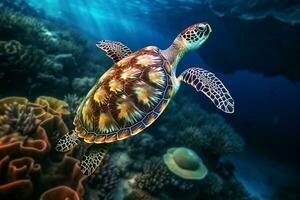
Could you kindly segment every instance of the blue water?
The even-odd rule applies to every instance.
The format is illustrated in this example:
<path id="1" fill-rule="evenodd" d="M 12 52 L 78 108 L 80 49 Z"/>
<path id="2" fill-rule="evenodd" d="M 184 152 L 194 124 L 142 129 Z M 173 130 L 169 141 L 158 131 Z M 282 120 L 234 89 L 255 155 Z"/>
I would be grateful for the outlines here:
<path id="1" fill-rule="evenodd" d="M 190 86 L 181 86 L 182 90 L 209 112 L 217 112 L 225 117 L 228 122 L 235 128 L 246 141 L 246 152 L 243 159 L 234 159 L 241 177 L 248 183 L 247 188 L 262 198 L 269 194 L 271 189 L 268 184 L 276 174 L 283 170 L 290 170 L 293 174 L 300 167 L 297 152 L 299 152 L 300 132 L 299 114 L 300 110 L 300 73 L 298 57 L 300 45 L 299 37 L 300 31 L 299 2 L 279 1 L 262 2 L 254 0 L 219 1 L 213 0 L 176 0 L 172 1 L 162 0 L 147 1 L 143 0 L 120 1 L 116 0 L 42 0 L 26 0 L 29 4 L 47 16 L 65 22 L 72 29 L 84 37 L 89 38 L 89 42 L 94 43 L 98 40 L 106 39 L 123 42 L 134 51 L 149 45 L 157 46 L 162 49 L 167 48 L 180 31 L 192 24 L 205 21 L 211 24 L 213 31 L 209 39 L 200 49 L 185 56 L 179 64 L 177 74 L 189 67 L 203 67 L 215 73 L 225 84 L 235 99 L 236 111 L 234 115 L 227 115 L 220 112 L 203 96 L 198 94 Z M 251 181 L 245 173 L 249 168 L 257 178 Z M 278 186 L 277 182 L 288 182 L 285 177 L 279 176 L 273 185 Z M 268 170 L 272 165 L 279 165 L 278 170 Z M 265 189 L 258 189 L 254 184 L 262 184 Z M 253 166 L 249 167 L 249 161 L 253 162 Z M 261 175 L 260 167 L 265 177 Z M 288 177 L 294 176 L 288 173 Z"/>
<path id="2" fill-rule="evenodd" d="M 298 145 L 300 125 L 298 121 L 298 114 L 300 110 L 300 87 L 299 80 L 293 80 L 276 70 L 277 65 L 271 62 L 277 57 L 267 52 L 262 52 L 258 55 L 253 55 L 253 60 L 257 59 L 257 65 L 249 66 L 248 61 L 243 62 L 244 51 L 252 50 L 257 52 L 261 48 L 271 48 L 275 53 L 280 50 L 280 46 L 269 47 L 269 41 L 275 36 L 271 35 L 266 39 L 258 44 L 249 42 L 254 40 L 251 30 L 247 35 L 241 35 L 242 39 L 236 37 L 244 31 L 242 24 L 253 23 L 253 35 L 255 31 L 262 35 L 266 34 L 259 30 L 261 21 L 269 21 L 271 17 L 277 23 L 284 24 L 278 29 L 291 29 L 291 35 L 299 30 L 299 16 L 291 14 L 297 11 L 297 3 L 278 3 L 274 2 L 262 3 L 253 0 L 243 1 L 199 1 L 193 0 L 168 2 L 164 0 L 151 1 L 136 0 L 132 1 L 104 0 L 93 1 L 81 0 L 69 0 L 65 1 L 53 0 L 38 1 L 34 0 L 28 0 L 29 4 L 53 17 L 64 21 L 74 29 L 95 41 L 102 39 L 108 39 L 122 42 L 134 50 L 150 45 L 155 45 L 162 49 L 167 48 L 179 32 L 191 24 L 203 21 L 208 21 L 214 30 L 209 39 L 199 51 L 186 55 L 179 65 L 177 74 L 190 66 L 202 66 L 214 72 L 222 78 L 236 100 L 236 113 L 232 116 L 226 116 L 245 137 L 258 146 L 260 150 L 266 151 L 279 159 L 283 158 L 288 161 L 297 159 L 287 157 L 281 154 L 291 153 L 299 148 L 293 145 L 290 150 L 283 148 L 279 150 L 277 145 L 285 146 L 290 144 Z M 194 93 L 190 87 L 183 88 L 191 92 L 191 98 L 197 98 L 208 110 L 213 111 L 214 107 L 203 97 Z M 238 49 L 237 40 L 249 41 L 248 49 Z M 288 65 L 294 66 L 288 57 L 282 55 L 279 59 Z M 231 59 L 240 61 L 233 70 L 229 64 Z M 222 47 L 223 51 L 215 50 L 227 42 L 232 41 L 232 46 Z M 236 29 L 230 30 L 235 24 L 238 28 L 240 23 L 241 30 Z M 292 43 L 293 39 L 287 40 L 283 39 L 286 44 Z M 267 138 L 269 142 L 261 142 L 261 138 Z M 224 63 L 221 67 L 216 61 Z M 290 14 L 285 10 L 290 8 Z M 263 59 L 263 53 L 265 53 L 266 59 Z M 267 67 L 268 59 L 271 64 Z"/>

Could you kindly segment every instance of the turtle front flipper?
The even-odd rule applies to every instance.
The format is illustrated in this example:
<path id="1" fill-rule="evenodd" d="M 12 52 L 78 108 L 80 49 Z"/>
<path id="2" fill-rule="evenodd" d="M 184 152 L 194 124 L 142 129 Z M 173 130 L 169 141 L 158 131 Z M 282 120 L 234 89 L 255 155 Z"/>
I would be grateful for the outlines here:
<path id="1" fill-rule="evenodd" d="M 119 42 L 112 41 L 106 40 L 101 40 L 96 43 L 96 46 L 106 52 L 107 56 L 109 56 L 115 63 L 121 60 L 132 53 L 132 51 L 125 45 Z"/>
<path id="2" fill-rule="evenodd" d="M 198 91 L 202 92 L 214 103 L 216 107 L 227 113 L 233 113 L 234 111 L 234 101 L 229 92 L 221 81 L 212 73 L 204 69 L 200 68 L 190 68 L 186 70 L 185 70 L 179 77 L 178 79 L 191 85 Z"/>
<path id="3" fill-rule="evenodd" d="M 80 140 L 77 134 L 73 129 L 72 131 L 68 132 L 68 133 L 61 137 L 57 143 L 56 148 L 57 151 L 61 152 L 65 152 L 72 149 L 80 143 Z"/>
<path id="4" fill-rule="evenodd" d="M 105 156 L 108 150 L 109 145 L 108 143 L 104 143 L 102 144 L 94 144 L 88 148 L 86 152 L 84 154 L 81 160 L 80 167 L 83 174 L 88 176 L 92 174 L 101 163 Z"/>

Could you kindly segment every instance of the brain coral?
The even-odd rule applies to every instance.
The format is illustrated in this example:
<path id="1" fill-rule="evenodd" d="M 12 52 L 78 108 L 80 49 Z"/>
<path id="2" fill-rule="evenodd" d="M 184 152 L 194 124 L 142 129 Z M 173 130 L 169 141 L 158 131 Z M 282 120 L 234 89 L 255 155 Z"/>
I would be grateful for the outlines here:
<path id="1" fill-rule="evenodd" d="M 55 152 L 52 148 L 57 137 L 66 133 L 68 129 L 63 119 L 68 115 L 66 104 L 62 101 L 53 98 L 43 97 L 37 99 L 35 103 L 29 102 L 27 99 L 19 97 L 9 97 L 0 100 L 0 181 L 0 199 L 37 199 L 41 196 L 41 199 L 53 199 L 58 197 L 62 197 L 72 199 L 78 199 L 84 195 L 84 189 L 82 184 L 85 179 L 78 166 L 78 160 L 61 153 Z M 26 123 L 33 119 L 32 118 L 36 120 L 34 124 L 35 128 L 31 128 L 25 133 Z M 41 104 L 41 99 L 45 101 Z M 17 122 L 18 126 L 12 122 Z"/>

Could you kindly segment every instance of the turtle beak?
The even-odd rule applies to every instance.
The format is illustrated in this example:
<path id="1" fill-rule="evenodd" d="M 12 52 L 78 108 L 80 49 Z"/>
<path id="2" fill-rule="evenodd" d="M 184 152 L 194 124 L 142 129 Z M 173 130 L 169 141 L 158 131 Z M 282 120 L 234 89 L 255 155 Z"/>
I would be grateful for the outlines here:
<path id="1" fill-rule="evenodd" d="M 206 24 L 206 28 L 208 29 L 211 34 L 212 30 L 212 29 L 210 25 L 208 24 Z"/>
<path id="2" fill-rule="evenodd" d="M 210 25 L 208 24 L 206 24 L 205 27 L 206 27 L 204 32 L 204 36 L 205 34 L 206 36 L 210 34 L 212 31 L 212 29 Z"/>

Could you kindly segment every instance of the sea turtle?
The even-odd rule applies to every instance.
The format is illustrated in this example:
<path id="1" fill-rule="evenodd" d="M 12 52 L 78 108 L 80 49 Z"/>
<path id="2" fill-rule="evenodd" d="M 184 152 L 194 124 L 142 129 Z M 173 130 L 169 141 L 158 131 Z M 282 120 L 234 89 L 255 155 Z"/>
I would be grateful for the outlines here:
<path id="1" fill-rule="evenodd" d="M 208 23 L 198 23 L 187 28 L 180 33 L 169 48 L 162 50 L 154 46 L 148 46 L 133 53 L 128 47 L 119 42 L 104 40 L 97 42 L 96 46 L 103 50 L 114 62 L 113 66 L 103 74 L 87 95 L 83 100 L 77 110 L 74 120 L 75 130 L 68 133 L 59 139 L 56 148 L 59 151 L 64 152 L 73 148 L 81 142 L 90 143 L 91 145 L 83 155 L 80 166 L 83 173 L 90 176 L 100 164 L 108 149 L 109 144 L 116 141 L 125 139 L 139 133 L 154 122 L 167 106 L 170 100 L 178 90 L 181 82 L 187 83 L 191 85 L 197 90 L 205 94 L 218 108 L 227 113 L 234 113 L 234 101 L 230 94 L 223 84 L 213 73 L 201 68 L 189 68 L 182 72 L 178 78 L 176 75 L 176 69 L 178 63 L 185 53 L 199 48 L 208 38 L 212 30 Z"/>

